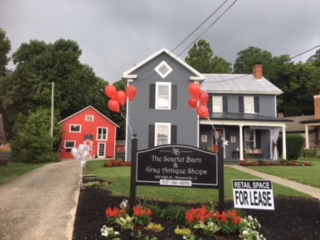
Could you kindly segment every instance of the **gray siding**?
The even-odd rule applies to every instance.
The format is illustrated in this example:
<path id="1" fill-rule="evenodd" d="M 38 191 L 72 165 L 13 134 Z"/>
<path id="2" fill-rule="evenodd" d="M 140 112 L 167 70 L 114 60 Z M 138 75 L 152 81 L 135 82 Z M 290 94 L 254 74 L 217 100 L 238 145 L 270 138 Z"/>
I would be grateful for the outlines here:
<path id="1" fill-rule="evenodd" d="M 239 97 L 242 96 L 249 96 L 258 97 L 259 99 L 259 111 L 257 114 L 265 116 L 276 117 L 276 110 L 275 106 L 276 106 L 275 98 L 274 96 L 266 95 L 249 95 L 223 94 L 224 95 L 213 94 L 216 96 L 226 96 L 228 100 L 227 99 L 228 107 L 227 105 L 228 113 L 239 113 Z M 209 110 L 212 112 L 212 109 Z"/>
<path id="2" fill-rule="evenodd" d="M 137 79 L 132 83 L 138 88 L 138 95 L 134 101 L 130 102 L 129 115 L 129 119 L 132 132 L 137 134 L 139 150 L 149 148 L 149 125 L 155 125 L 156 122 L 161 123 L 170 123 L 173 125 L 177 126 L 177 144 L 184 144 L 193 146 L 197 146 L 198 136 L 198 124 L 197 115 L 194 109 L 191 109 L 188 104 L 188 100 L 190 96 L 188 89 L 190 82 L 191 84 L 190 78 L 191 74 L 188 70 L 166 54 L 162 54 L 157 57 L 140 68 L 132 74 L 137 74 Z M 177 108 L 174 110 L 165 110 L 149 109 L 149 94 L 150 84 L 154 84 L 157 82 L 171 82 L 172 84 L 177 86 Z M 164 79 L 153 69 L 164 60 L 174 70 Z M 130 160 L 130 147 L 131 133 L 128 131 L 127 141 L 127 149 L 129 158 Z"/>

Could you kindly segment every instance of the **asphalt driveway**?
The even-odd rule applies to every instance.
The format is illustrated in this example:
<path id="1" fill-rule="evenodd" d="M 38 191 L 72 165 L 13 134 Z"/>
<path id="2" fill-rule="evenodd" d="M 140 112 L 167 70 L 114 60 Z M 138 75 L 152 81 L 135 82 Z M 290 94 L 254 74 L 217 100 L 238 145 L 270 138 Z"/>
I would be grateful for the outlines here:
<path id="1" fill-rule="evenodd" d="M 37 169 L 1 187 L 0 188 L 0 240 L 41 240 L 45 239 L 50 240 L 70 240 L 72 237 L 73 226 L 79 194 L 80 178 L 80 169 L 79 164 L 75 161 L 71 160 L 56 163 L 52 163 Z"/>

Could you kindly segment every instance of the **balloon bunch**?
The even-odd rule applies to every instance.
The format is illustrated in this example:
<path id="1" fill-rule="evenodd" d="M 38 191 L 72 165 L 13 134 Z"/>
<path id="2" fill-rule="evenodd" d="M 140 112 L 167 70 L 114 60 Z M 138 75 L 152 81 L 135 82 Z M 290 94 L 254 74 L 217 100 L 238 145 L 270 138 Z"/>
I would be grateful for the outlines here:
<path id="1" fill-rule="evenodd" d="M 90 156 L 90 150 L 89 146 L 88 146 L 84 144 L 79 144 L 78 148 L 72 148 L 71 151 L 72 156 L 80 163 L 80 166 L 82 169 L 86 167 L 88 157 Z"/>
<path id="2" fill-rule="evenodd" d="M 200 85 L 196 83 L 191 83 L 189 86 L 189 91 L 192 96 L 188 101 L 189 106 L 192 108 L 196 109 L 197 114 L 201 117 L 208 119 L 209 117 L 209 111 L 207 105 L 209 100 L 209 96 L 208 93 L 202 90 L 201 89 Z"/>
<path id="3" fill-rule="evenodd" d="M 105 93 L 110 99 L 108 103 L 108 106 L 110 110 L 116 112 L 116 113 L 120 113 L 121 107 L 124 107 L 126 103 L 127 98 L 131 101 L 133 101 L 135 98 L 137 94 L 137 90 L 135 86 L 131 85 L 126 88 L 126 91 L 121 91 L 123 90 L 117 91 L 116 87 L 112 85 L 108 85 L 105 89 Z"/>

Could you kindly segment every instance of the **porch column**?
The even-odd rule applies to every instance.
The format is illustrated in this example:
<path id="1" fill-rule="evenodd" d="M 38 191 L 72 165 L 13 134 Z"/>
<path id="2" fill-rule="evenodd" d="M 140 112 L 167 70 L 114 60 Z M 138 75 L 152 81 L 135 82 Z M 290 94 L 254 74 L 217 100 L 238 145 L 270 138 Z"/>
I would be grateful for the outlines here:
<path id="1" fill-rule="evenodd" d="M 244 156 L 243 155 L 243 125 L 239 125 L 239 160 L 241 160 L 242 161 Z"/>
<path id="2" fill-rule="evenodd" d="M 308 125 L 305 125 L 305 145 L 306 147 L 304 148 L 309 149 L 309 134 Z"/>
<path id="3" fill-rule="evenodd" d="M 282 156 L 285 161 L 287 159 L 286 146 L 286 129 L 284 125 L 282 128 L 282 145 L 283 147 L 282 152 Z"/>

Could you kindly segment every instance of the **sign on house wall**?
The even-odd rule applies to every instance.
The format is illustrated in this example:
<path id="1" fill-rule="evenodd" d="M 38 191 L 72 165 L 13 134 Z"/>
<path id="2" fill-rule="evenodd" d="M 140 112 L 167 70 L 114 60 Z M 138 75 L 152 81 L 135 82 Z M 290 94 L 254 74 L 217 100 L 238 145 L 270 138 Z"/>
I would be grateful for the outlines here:
<path id="1" fill-rule="evenodd" d="M 234 208 L 254 209 L 269 210 L 274 210 L 274 202 L 272 182 L 269 180 L 233 180 L 233 190 Z"/>
<path id="2" fill-rule="evenodd" d="M 175 145 L 165 145 L 150 149 L 138 151 L 136 159 L 136 185 L 170 186 L 206 188 L 218 188 L 218 158 L 216 153 L 209 152 L 189 146 Z"/>

